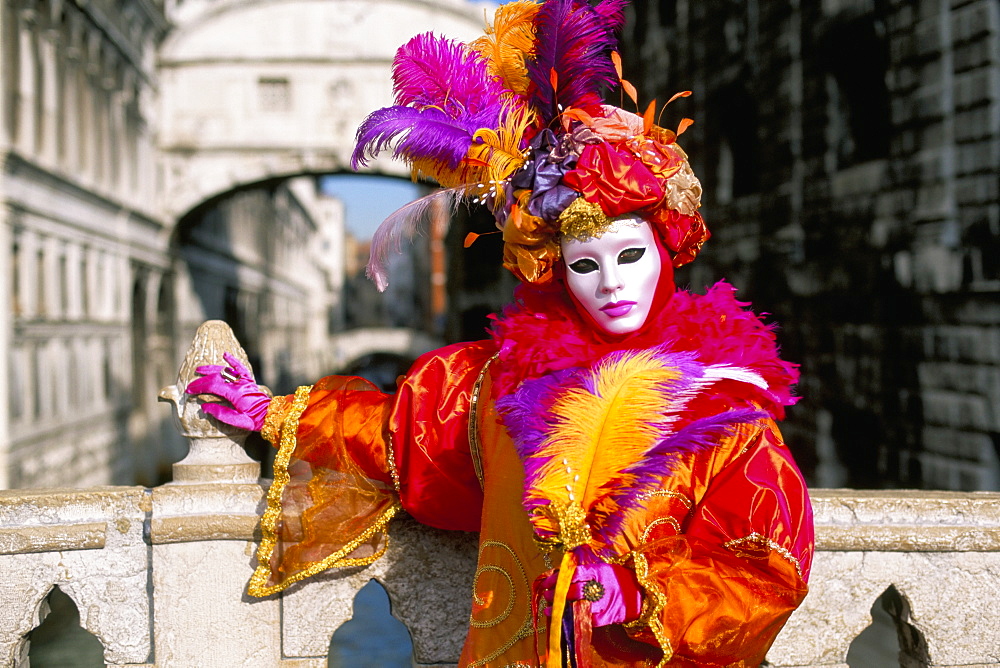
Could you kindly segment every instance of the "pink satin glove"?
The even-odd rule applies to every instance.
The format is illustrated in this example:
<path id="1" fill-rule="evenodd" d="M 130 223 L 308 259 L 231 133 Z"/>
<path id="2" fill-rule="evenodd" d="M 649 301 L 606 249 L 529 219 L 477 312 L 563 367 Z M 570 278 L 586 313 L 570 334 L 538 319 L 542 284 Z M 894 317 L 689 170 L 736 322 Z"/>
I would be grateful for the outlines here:
<path id="1" fill-rule="evenodd" d="M 223 353 L 228 366 L 216 365 L 208 365 L 197 367 L 196 372 L 203 375 L 190 383 L 185 390 L 187 394 L 213 394 L 229 401 L 231 406 L 221 403 L 203 403 L 201 407 L 204 412 L 231 426 L 252 431 L 261 431 L 271 398 L 256 383 L 252 374 L 234 357 L 229 353 Z"/>
<path id="2" fill-rule="evenodd" d="M 598 562 L 593 564 L 580 565 L 576 567 L 567 595 L 567 601 L 586 599 L 591 601 L 592 626 L 597 627 L 628 622 L 636 619 L 640 616 L 642 608 L 642 594 L 634 574 L 627 568 L 617 565 Z M 555 571 L 542 582 L 544 599 L 551 604 L 559 571 Z"/>

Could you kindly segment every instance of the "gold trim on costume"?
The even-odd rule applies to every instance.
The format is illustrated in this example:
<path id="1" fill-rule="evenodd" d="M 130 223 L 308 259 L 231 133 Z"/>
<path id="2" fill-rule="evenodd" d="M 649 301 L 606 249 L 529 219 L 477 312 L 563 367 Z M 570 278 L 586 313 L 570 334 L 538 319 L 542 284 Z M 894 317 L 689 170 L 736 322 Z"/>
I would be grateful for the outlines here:
<path id="1" fill-rule="evenodd" d="M 654 528 L 662 524 L 670 524 L 675 531 L 677 535 L 681 535 L 681 528 L 679 523 L 673 516 L 664 516 L 656 519 L 649 523 L 644 529 L 640 539 L 640 543 L 647 543 L 649 535 Z"/>
<path id="2" fill-rule="evenodd" d="M 624 624 L 625 628 L 635 628 L 642 625 L 648 626 L 656 639 L 663 653 L 663 657 L 657 665 L 657 668 L 663 667 L 672 659 L 674 652 L 672 644 L 663 632 L 661 614 L 666 605 L 665 597 L 656 585 L 649 579 L 649 570 L 648 563 L 644 554 L 637 552 L 633 554 L 635 566 L 635 575 L 640 585 L 645 591 L 649 595 L 642 614 L 638 620 Z M 652 600 L 652 604 L 647 602 Z"/>
<path id="3" fill-rule="evenodd" d="M 283 492 L 289 481 L 288 464 L 297 443 L 298 420 L 307 407 L 312 386 L 303 386 L 298 388 L 281 428 L 280 445 L 274 463 L 274 479 L 267 493 L 267 506 L 260 523 L 262 537 L 257 553 L 258 563 L 248 585 L 248 594 L 259 597 L 267 596 L 283 590 L 292 584 L 332 567 L 347 567 L 368 565 L 383 555 L 388 545 L 388 536 L 381 550 L 373 555 L 361 558 L 344 558 L 375 534 L 384 531 L 388 523 L 401 508 L 397 500 L 379 516 L 366 530 L 335 553 L 275 585 L 266 585 L 270 572 L 270 563 L 277 540 L 276 526 L 281 514 L 281 500 Z"/>
<path id="4" fill-rule="evenodd" d="M 503 622 L 510 614 L 513 610 L 516 598 L 515 594 L 516 590 L 515 585 L 511 576 L 507 571 L 499 566 L 493 564 L 479 567 L 475 573 L 473 585 L 473 597 L 476 603 L 482 605 L 484 602 L 478 593 L 477 587 L 480 575 L 488 571 L 497 572 L 507 581 L 511 593 L 506 609 L 493 619 L 486 621 L 479 621 L 470 615 L 470 626 L 477 628 L 490 628 Z"/>
<path id="5" fill-rule="evenodd" d="M 386 434 L 387 462 L 394 489 L 397 494 L 401 494 L 401 488 L 399 476 L 395 461 L 393 436 L 391 431 L 387 431 Z"/>
<path id="6" fill-rule="evenodd" d="M 663 489 L 644 493 L 639 498 L 643 500 L 656 497 L 665 497 L 678 499 L 690 510 L 693 506 L 693 501 L 686 496 L 674 490 L 661 490 Z"/>
<path id="7" fill-rule="evenodd" d="M 280 433 L 281 424 L 287 413 L 289 405 L 285 396 L 277 396 L 270 400 L 261 432 L 263 438 L 273 445 L 277 445 L 277 441 L 279 437 Z"/>
<path id="8" fill-rule="evenodd" d="M 728 541 L 723 546 L 731 550 L 738 556 L 744 558 L 761 558 L 758 554 L 745 551 L 740 548 L 747 543 L 751 543 L 769 548 L 777 553 L 793 565 L 800 579 L 802 578 L 802 572 L 800 562 L 791 552 L 774 541 L 756 532 L 754 532 L 745 537 Z"/>
<path id="9" fill-rule="evenodd" d="M 501 656 L 519 641 L 539 631 L 541 627 L 533 623 L 531 612 L 530 600 L 524 619 L 520 627 L 509 640 L 498 649 L 486 656 L 469 664 L 469 668 L 478 668 Z M 499 616 L 486 622 L 475 620 L 470 613 L 470 626 L 477 628 L 488 628 L 499 624 L 509 616 L 513 608 L 517 590 L 513 586 L 513 579 L 507 571 L 495 564 L 488 564 L 479 566 L 474 577 L 473 592 L 474 598 L 478 598 L 477 584 L 480 574 L 488 569 L 502 573 L 511 585 L 511 597 L 507 609 Z M 482 542 L 479 552 L 479 560 L 482 560 L 483 550 L 488 547 L 502 548 L 508 552 L 518 569 L 526 596 L 530 590 L 527 574 L 516 553 L 512 548 L 503 542 L 490 540 Z M 540 609 L 539 616 L 543 614 Z"/>
<path id="10" fill-rule="evenodd" d="M 480 391 L 487 372 L 492 363 L 499 355 L 498 351 L 486 361 L 479 373 L 472 389 L 467 429 L 470 451 L 476 475 L 482 489 L 484 485 L 484 477 L 481 448 L 478 433 L 478 404 Z"/>

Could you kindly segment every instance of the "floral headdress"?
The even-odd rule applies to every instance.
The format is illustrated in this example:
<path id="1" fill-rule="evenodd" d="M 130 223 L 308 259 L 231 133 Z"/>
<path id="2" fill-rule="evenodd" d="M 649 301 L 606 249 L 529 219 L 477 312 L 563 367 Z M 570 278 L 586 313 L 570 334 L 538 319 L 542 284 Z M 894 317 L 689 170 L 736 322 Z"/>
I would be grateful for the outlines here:
<path id="1" fill-rule="evenodd" d="M 411 166 L 414 180 L 422 176 L 436 180 L 443 188 L 400 209 L 386 220 L 373 237 L 368 274 L 384 290 L 387 257 L 416 226 L 431 203 L 442 198 L 455 202 L 465 197 L 490 205 L 504 238 L 504 265 L 524 282 L 547 283 L 560 256 L 559 234 L 585 239 L 599 234 L 616 218 L 633 214 L 648 220 L 672 253 L 674 267 L 692 261 L 709 235 L 699 212 L 701 187 L 676 139 L 692 121 L 684 119 L 676 132 L 655 125 L 655 101 L 640 115 L 602 103 L 601 90 L 618 85 L 637 103 L 635 88 L 622 78 L 615 33 L 623 27 L 625 0 L 603 0 L 593 7 L 584 0 L 517 0 L 499 7 L 486 34 L 468 45 L 428 33 L 414 37 L 398 50 L 392 67 L 396 105 L 374 111 L 360 126 L 351 165 L 356 169 L 388 147 Z"/>

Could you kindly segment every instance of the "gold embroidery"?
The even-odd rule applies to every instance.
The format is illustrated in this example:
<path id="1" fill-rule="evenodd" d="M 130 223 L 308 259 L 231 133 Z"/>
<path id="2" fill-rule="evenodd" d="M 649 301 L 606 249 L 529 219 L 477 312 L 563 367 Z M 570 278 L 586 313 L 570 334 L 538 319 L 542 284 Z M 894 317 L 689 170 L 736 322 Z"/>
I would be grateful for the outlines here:
<path id="1" fill-rule="evenodd" d="M 468 419 L 468 439 L 475 472 L 482 489 L 484 485 L 484 477 L 482 459 L 481 446 L 478 435 L 478 403 L 480 391 L 487 372 L 492 363 L 499 355 L 499 351 L 489 358 L 481 369 L 473 386 Z"/>
<path id="2" fill-rule="evenodd" d="M 546 518 L 550 523 L 558 527 L 558 533 L 555 537 L 549 538 L 534 537 L 535 542 L 541 552 L 549 552 L 555 549 L 570 550 L 589 543 L 591 539 L 590 528 L 586 521 L 587 514 L 579 503 L 572 501 L 564 503 L 555 502 L 536 508 L 531 514 Z"/>
<path id="3" fill-rule="evenodd" d="M 687 496 L 673 490 L 664 490 L 660 489 L 645 493 L 640 496 L 640 499 L 644 500 L 656 497 L 666 497 L 680 500 L 689 511 L 692 507 L 693 503 Z"/>
<path id="4" fill-rule="evenodd" d="M 744 546 L 749 543 L 761 547 L 766 547 L 777 553 L 793 565 L 800 578 L 802 577 L 801 565 L 799 561 L 791 552 L 774 541 L 765 537 L 757 532 L 754 532 L 745 537 L 728 541 L 723 545 L 727 548 L 731 550 L 738 556 L 745 558 L 754 558 L 758 559 L 762 558 L 759 552 L 755 552 L 743 549 Z"/>
<path id="5" fill-rule="evenodd" d="M 515 594 L 516 590 L 513 579 L 507 571 L 500 567 L 495 565 L 487 565 L 478 568 L 475 575 L 473 584 L 474 602 L 481 606 L 487 603 L 478 593 L 478 584 L 480 576 L 484 573 L 490 571 L 499 573 L 507 582 L 510 589 L 510 594 L 508 604 L 505 610 L 499 615 L 488 621 L 479 621 L 470 615 L 470 625 L 475 628 L 489 628 L 497 625 L 501 623 L 509 616 L 513 609 L 516 597 Z"/>
<path id="6" fill-rule="evenodd" d="M 657 668 L 664 666 L 673 656 L 674 652 L 671 642 L 663 632 L 661 614 L 666 605 L 665 598 L 663 594 L 650 579 L 648 563 L 644 554 L 637 552 L 633 554 L 636 578 L 648 596 L 644 605 L 644 609 L 640 619 L 625 624 L 625 628 L 633 628 L 643 625 L 648 626 L 656 639 L 663 653 L 663 659 L 657 664 Z"/>
<path id="7" fill-rule="evenodd" d="M 681 529 L 679 523 L 674 517 L 668 516 L 658 518 L 649 523 L 645 528 L 640 539 L 640 543 L 647 543 L 649 535 L 654 528 L 662 524 L 669 524 L 675 530 L 676 534 L 681 534 Z"/>
<path id="8" fill-rule="evenodd" d="M 477 628 L 487 628 L 497 625 L 508 617 L 513 608 L 517 590 L 509 573 L 499 566 L 492 564 L 478 567 L 474 579 L 474 600 L 482 601 L 478 594 L 477 585 L 481 573 L 488 571 L 495 571 L 503 574 L 511 586 L 511 597 L 506 610 L 500 616 L 488 621 L 474 620 L 470 614 L 470 626 Z M 531 607 L 529 603 L 523 622 L 515 634 L 498 649 L 486 656 L 470 664 L 468 668 L 477 668 L 501 656 L 520 640 L 537 632 L 541 629 L 533 623 L 531 616 Z M 485 541 L 480 545 L 479 558 L 481 562 L 484 550 L 489 547 L 500 548 L 506 551 L 511 557 L 518 570 L 525 594 L 530 590 L 527 575 L 523 565 L 514 550 L 503 542 L 497 541 Z M 541 609 L 538 617 L 543 617 Z"/>
<path id="9" fill-rule="evenodd" d="M 276 528 L 281 512 L 281 500 L 282 494 L 289 481 L 288 464 L 297 442 L 297 430 L 300 417 L 307 407 L 312 386 L 298 387 L 281 429 L 280 444 L 274 463 L 274 478 L 267 495 L 267 506 L 260 523 L 262 538 L 257 554 L 258 563 L 248 586 L 248 594 L 259 597 L 274 594 L 297 582 L 332 567 L 347 567 L 368 565 L 383 555 L 388 545 L 388 536 L 381 550 L 371 556 L 360 558 L 344 558 L 377 533 L 384 532 L 387 524 L 401 510 L 398 500 L 388 508 L 361 534 L 335 553 L 319 562 L 275 585 L 267 586 L 270 569 L 270 561 L 277 542 Z"/>
<path id="10" fill-rule="evenodd" d="M 576 240 L 585 241 L 602 235 L 609 227 L 613 221 L 604 212 L 600 205 L 589 202 L 581 196 L 574 200 L 557 218 L 560 230 L 565 237 Z"/>
<path id="11" fill-rule="evenodd" d="M 387 432 L 386 444 L 387 450 L 387 461 L 390 474 L 392 479 L 394 489 L 398 495 L 401 489 L 398 471 L 395 464 L 394 445 L 393 436 L 391 432 Z"/>
<path id="12" fill-rule="evenodd" d="M 260 432 L 263 438 L 273 445 L 277 445 L 281 424 L 285 417 L 288 410 L 289 405 L 285 396 L 276 396 L 270 401 L 265 418 L 263 426 Z"/>

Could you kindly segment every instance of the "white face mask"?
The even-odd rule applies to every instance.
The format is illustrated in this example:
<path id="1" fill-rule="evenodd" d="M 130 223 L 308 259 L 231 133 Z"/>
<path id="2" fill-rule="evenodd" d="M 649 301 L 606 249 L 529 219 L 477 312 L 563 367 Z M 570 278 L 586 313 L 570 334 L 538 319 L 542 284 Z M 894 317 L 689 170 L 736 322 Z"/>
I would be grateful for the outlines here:
<path id="1" fill-rule="evenodd" d="M 583 241 L 565 238 L 561 242 L 562 255 L 566 268 L 566 284 L 571 293 L 596 323 L 607 333 L 624 334 L 635 332 L 643 326 L 650 312 L 661 271 L 661 262 L 654 233 L 648 222 L 638 218 L 617 220 L 611 228 L 599 237 Z"/>

